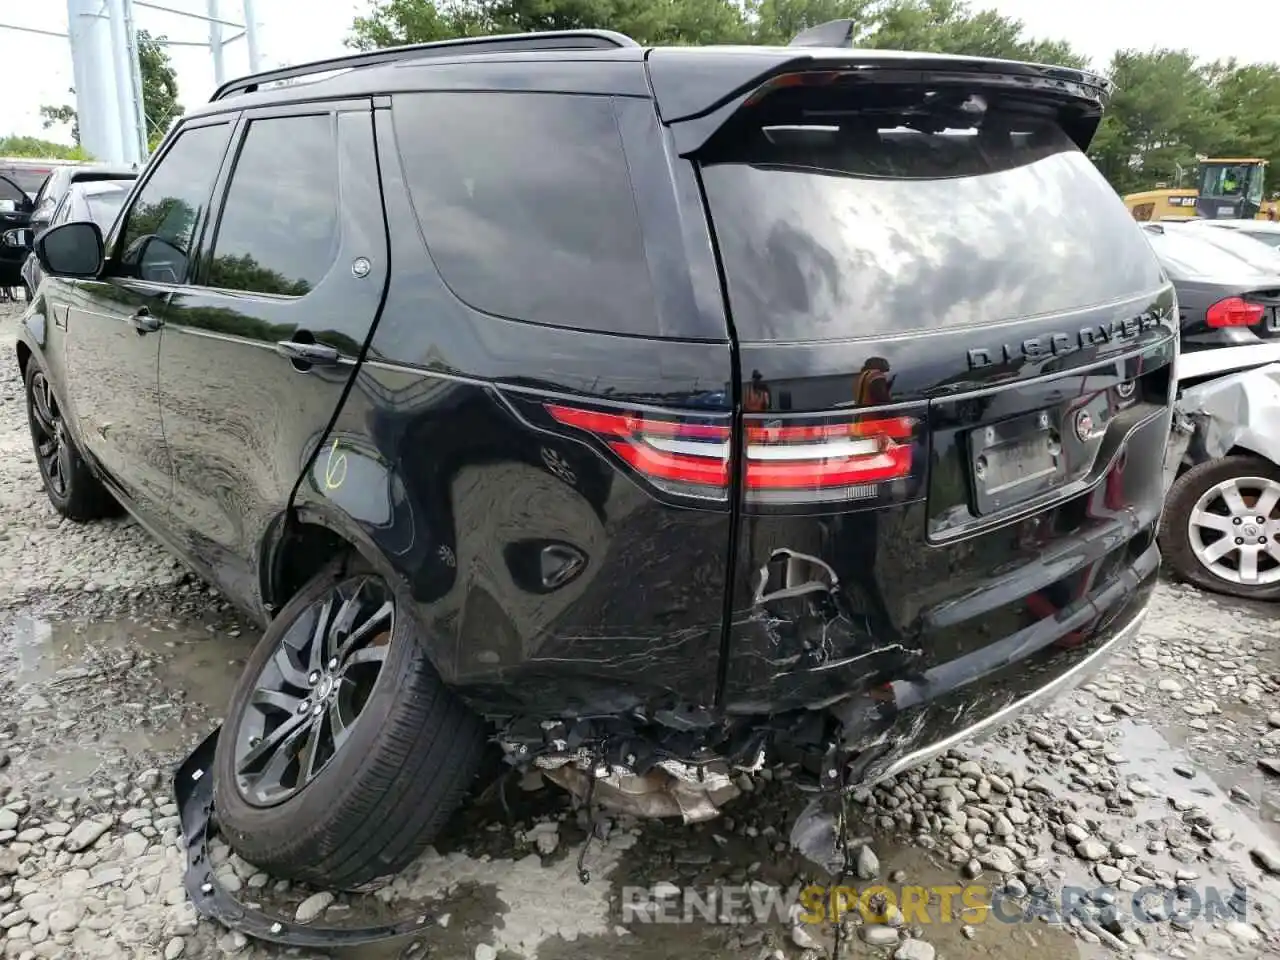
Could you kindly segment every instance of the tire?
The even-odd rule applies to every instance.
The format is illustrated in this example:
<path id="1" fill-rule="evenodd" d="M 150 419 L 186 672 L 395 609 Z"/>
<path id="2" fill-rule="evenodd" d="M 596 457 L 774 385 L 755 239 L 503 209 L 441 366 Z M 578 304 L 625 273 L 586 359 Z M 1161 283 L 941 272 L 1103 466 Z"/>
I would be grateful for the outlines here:
<path id="1" fill-rule="evenodd" d="M 119 505 L 98 478 L 94 475 L 78 450 L 62 419 L 59 406 L 47 376 L 33 357 L 28 363 L 24 377 L 28 421 L 38 468 L 47 495 L 56 511 L 67 518 L 80 522 L 96 520 L 119 513 Z"/>
<path id="2" fill-rule="evenodd" d="M 479 767 L 486 741 L 484 724 L 442 682 L 420 644 L 407 593 L 362 559 L 335 562 L 306 585 L 269 625 L 238 681 L 217 746 L 214 768 L 215 817 L 230 846 L 242 857 L 274 875 L 347 890 L 401 870 L 420 854 L 466 796 Z M 296 644 L 307 643 L 328 601 L 326 642 L 336 643 L 348 610 L 357 610 L 351 636 L 364 635 L 347 660 L 329 672 L 334 660 L 303 658 Z M 252 705 L 272 685 L 305 693 L 308 704 L 326 694 L 328 706 L 304 719 L 298 705 L 270 694 L 274 706 Z M 274 737 L 281 750 L 262 754 L 290 758 L 275 788 L 271 782 L 280 766 L 249 756 Z M 357 665 L 362 650 L 385 657 L 371 683 L 367 672 L 375 661 Z M 336 748 L 334 711 L 341 715 L 348 732 Z M 309 783 L 300 774 L 304 758 L 316 761 Z M 384 611 L 390 603 L 390 627 L 371 610 Z M 307 687 L 290 684 L 280 664 L 289 664 L 289 675 Z M 301 732 L 279 733 L 296 718 Z M 319 744 L 314 758 L 308 755 L 313 740 Z M 341 678 L 331 693 L 328 682 Z"/>
<path id="3" fill-rule="evenodd" d="M 1183 473 L 1169 489 L 1159 535 L 1162 556 L 1184 580 L 1204 589 L 1236 597 L 1260 600 L 1280 599 L 1280 510 L 1280 467 L 1263 458 L 1250 455 L 1234 455 L 1197 465 Z M 1254 576 L 1251 582 L 1246 551 L 1254 554 Z M 1226 492 L 1234 488 L 1238 501 Z M 1258 516 L 1264 516 L 1264 524 L 1257 524 Z M 1243 548 L 1236 543 L 1245 540 Z"/>

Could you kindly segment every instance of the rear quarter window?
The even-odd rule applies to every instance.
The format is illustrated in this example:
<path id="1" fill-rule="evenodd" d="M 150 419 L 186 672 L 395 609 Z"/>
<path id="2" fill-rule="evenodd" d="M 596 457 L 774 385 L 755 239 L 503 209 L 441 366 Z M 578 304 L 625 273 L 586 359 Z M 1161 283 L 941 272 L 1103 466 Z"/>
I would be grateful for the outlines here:
<path id="1" fill-rule="evenodd" d="M 392 104 L 397 143 L 414 207 L 428 248 L 443 279 L 457 297 L 475 309 L 504 318 L 585 330 L 657 336 L 659 324 L 634 195 L 611 98 L 527 93 L 446 93 L 399 94 Z"/>
<path id="2" fill-rule="evenodd" d="M 1066 311 L 1151 292 L 1163 283 L 1158 263 L 1122 202 L 1086 157 L 1051 119 L 987 113 L 970 127 L 951 126 L 958 114 L 931 115 L 926 93 L 913 103 L 908 90 L 885 93 L 885 104 L 832 110 L 829 117 L 742 124 L 709 145 L 699 164 L 720 249 L 736 330 L 745 341 L 838 339 L 984 324 Z"/>

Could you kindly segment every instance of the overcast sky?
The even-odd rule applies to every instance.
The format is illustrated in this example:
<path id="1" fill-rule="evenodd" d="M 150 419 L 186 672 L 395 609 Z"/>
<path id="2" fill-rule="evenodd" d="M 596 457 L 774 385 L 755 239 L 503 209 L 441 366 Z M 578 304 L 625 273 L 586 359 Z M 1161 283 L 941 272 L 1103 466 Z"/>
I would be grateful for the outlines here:
<path id="1" fill-rule="evenodd" d="M 1242 61 L 1280 60 L 1280 0 L 1239 0 L 1219 4 L 1191 0 L 973 0 L 974 8 L 991 8 L 1023 20 L 1031 36 L 1067 40 L 1103 67 L 1120 48 L 1182 47 L 1207 60 L 1235 56 Z M 5 76 L 0 102 L 0 134 L 11 132 L 69 141 L 69 129 L 42 132 L 38 109 L 41 104 L 73 103 L 70 56 L 66 40 L 0 28 Z M 354 15 L 367 9 L 369 0 L 255 0 L 264 66 L 299 62 L 340 54 Z M 215 85 L 208 48 L 171 46 L 171 57 L 178 71 L 181 101 L 189 105 L 205 101 Z M 0 23 L 64 32 L 67 24 L 65 0 L 0 0 Z M 201 21 L 137 6 L 138 25 L 172 40 L 208 42 L 208 26 Z M 228 46 L 225 58 L 228 79 L 249 70 L 243 39 Z M 207 0 L 150 0 L 162 6 L 204 13 Z M 241 21 L 241 0 L 220 0 L 220 15 L 226 20 Z"/>

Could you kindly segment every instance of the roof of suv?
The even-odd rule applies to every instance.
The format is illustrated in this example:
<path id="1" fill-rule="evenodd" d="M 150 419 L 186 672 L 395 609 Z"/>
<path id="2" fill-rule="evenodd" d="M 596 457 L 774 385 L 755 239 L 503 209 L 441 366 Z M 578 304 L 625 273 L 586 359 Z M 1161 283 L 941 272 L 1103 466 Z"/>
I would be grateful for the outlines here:
<path id="1" fill-rule="evenodd" d="M 1109 81 L 1088 72 L 1070 68 L 958 55 L 809 45 L 802 36 L 787 47 L 725 46 L 679 47 L 645 47 L 613 31 L 581 30 L 470 38 L 388 48 L 260 73 L 224 84 L 195 115 L 308 99 L 359 97 L 406 91 L 464 89 L 528 90 L 527 74 L 510 69 L 517 63 L 538 70 L 558 92 L 653 96 L 666 123 L 706 114 L 728 100 L 746 94 L 766 80 L 783 72 L 826 67 L 850 70 L 875 68 L 943 70 L 949 67 L 1023 89 L 1047 89 L 1065 98 L 1101 105 L 1110 91 Z M 634 66 L 648 62 L 648 74 Z M 596 64 L 598 69 L 577 69 L 584 64 Z"/>

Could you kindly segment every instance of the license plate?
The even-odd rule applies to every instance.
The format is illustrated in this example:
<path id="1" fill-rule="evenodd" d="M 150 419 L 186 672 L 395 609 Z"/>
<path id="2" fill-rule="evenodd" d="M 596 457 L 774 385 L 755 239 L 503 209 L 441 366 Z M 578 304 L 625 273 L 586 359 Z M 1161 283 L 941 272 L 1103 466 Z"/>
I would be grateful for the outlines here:
<path id="1" fill-rule="evenodd" d="M 1053 418 L 1046 412 L 975 431 L 971 443 L 972 462 L 971 467 L 979 513 L 986 514 L 1047 491 L 1056 485 L 1064 475 L 1065 469 L 1060 440 Z"/>
<path id="2" fill-rule="evenodd" d="M 1280 333 L 1280 307 L 1272 307 L 1268 309 L 1265 325 L 1266 329 L 1272 333 Z"/>

